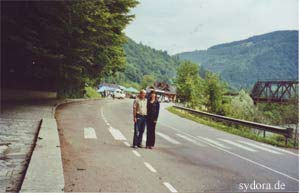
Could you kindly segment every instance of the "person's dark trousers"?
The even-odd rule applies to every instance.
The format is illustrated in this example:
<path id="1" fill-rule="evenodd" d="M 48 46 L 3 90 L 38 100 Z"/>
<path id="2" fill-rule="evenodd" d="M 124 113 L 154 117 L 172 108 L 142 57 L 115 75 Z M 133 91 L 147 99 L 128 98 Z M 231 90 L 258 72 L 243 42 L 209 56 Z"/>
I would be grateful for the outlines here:
<path id="1" fill-rule="evenodd" d="M 155 120 L 147 119 L 147 135 L 146 146 L 151 146 L 153 147 L 155 143 L 155 131 L 156 123 L 153 121 Z"/>
<path id="2" fill-rule="evenodd" d="M 146 121 L 146 116 L 137 115 L 137 120 L 135 124 L 134 125 L 134 131 L 133 146 L 141 146 L 142 142 L 143 134 L 145 129 Z"/>

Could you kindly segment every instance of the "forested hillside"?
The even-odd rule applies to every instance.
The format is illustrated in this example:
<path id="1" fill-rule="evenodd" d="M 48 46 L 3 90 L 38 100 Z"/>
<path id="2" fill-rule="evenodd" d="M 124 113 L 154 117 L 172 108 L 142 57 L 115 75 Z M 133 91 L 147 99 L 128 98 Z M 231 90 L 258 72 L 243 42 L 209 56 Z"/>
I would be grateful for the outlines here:
<path id="1" fill-rule="evenodd" d="M 166 51 L 157 50 L 143 44 L 134 42 L 132 39 L 128 38 L 128 40 L 124 47 L 126 55 L 126 62 L 125 71 L 117 73 L 115 78 L 110 77 L 106 80 L 113 82 L 122 83 L 126 82 L 129 83 L 136 83 L 140 84 L 142 82 L 143 76 L 147 75 L 151 75 L 157 81 L 161 81 L 165 82 L 172 83 L 172 79 L 176 76 L 176 70 L 180 63 L 178 57 L 173 57 L 169 55 Z"/>
<path id="2" fill-rule="evenodd" d="M 178 58 L 189 60 L 197 63 L 207 70 L 220 74 L 221 78 L 226 81 L 232 86 L 236 88 L 251 88 L 255 81 L 269 79 L 298 79 L 298 31 L 277 31 L 270 33 L 252 37 L 244 40 L 213 46 L 206 50 L 199 50 L 177 54 Z"/>

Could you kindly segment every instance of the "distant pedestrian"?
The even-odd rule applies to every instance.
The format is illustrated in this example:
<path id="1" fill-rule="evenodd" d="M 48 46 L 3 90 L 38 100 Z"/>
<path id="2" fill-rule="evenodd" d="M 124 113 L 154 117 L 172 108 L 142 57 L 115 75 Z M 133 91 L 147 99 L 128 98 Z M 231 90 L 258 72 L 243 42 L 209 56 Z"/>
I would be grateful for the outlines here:
<path id="1" fill-rule="evenodd" d="M 150 93 L 149 100 L 148 98 L 147 105 L 147 133 L 146 148 L 152 149 L 154 147 L 155 143 L 155 130 L 158 117 L 159 113 L 160 105 L 158 101 L 156 95 L 156 93 L 153 89 Z"/>
<path id="2" fill-rule="evenodd" d="M 146 96 L 146 92 L 145 90 L 141 90 L 139 95 L 138 96 L 134 101 L 133 106 L 133 113 L 134 129 L 133 146 L 131 147 L 136 148 L 138 148 L 136 147 L 142 148 L 142 141 L 143 135 L 145 128 L 146 124 L 147 106 L 147 101 L 145 97 Z"/>

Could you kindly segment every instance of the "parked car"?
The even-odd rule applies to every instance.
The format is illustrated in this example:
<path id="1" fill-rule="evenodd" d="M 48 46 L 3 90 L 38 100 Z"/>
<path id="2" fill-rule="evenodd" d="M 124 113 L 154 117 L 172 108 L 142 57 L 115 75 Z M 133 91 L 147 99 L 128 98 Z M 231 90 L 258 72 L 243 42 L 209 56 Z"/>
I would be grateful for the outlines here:
<path id="1" fill-rule="evenodd" d="M 125 94 L 122 90 L 118 89 L 116 89 L 113 94 L 114 94 L 114 98 L 120 99 L 124 99 L 125 98 Z"/>
<path id="2" fill-rule="evenodd" d="M 166 95 L 164 98 L 164 102 L 169 103 L 170 101 L 170 100 Z"/>

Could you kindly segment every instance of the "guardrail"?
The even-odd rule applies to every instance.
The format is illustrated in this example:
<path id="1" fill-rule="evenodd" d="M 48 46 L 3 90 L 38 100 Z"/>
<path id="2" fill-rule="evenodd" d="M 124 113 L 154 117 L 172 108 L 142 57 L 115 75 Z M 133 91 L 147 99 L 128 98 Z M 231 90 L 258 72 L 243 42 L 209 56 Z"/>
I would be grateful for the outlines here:
<path id="1" fill-rule="evenodd" d="M 224 122 L 232 123 L 238 125 L 242 125 L 248 127 L 257 129 L 262 130 L 264 131 L 264 138 L 265 136 L 265 131 L 270 132 L 282 135 L 285 137 L 285 145 L 287 145 L 287 140 L 288 138 L 292 138 L 293 133 L 293 129 L 291 128 L 284 128 L 276 126 L 267 125 L 265 124 L 259 123 L 243 120 L 237 119 L 219 115 L 214 114 L 196 110 L 184 107 L 178 106 L 179 105 L 175 105 L 172 107 L 190 112 L 194 114 L 202 115 L 210 118 Z"/>

